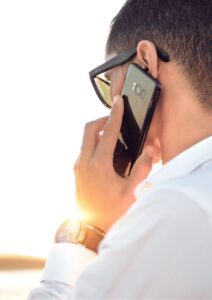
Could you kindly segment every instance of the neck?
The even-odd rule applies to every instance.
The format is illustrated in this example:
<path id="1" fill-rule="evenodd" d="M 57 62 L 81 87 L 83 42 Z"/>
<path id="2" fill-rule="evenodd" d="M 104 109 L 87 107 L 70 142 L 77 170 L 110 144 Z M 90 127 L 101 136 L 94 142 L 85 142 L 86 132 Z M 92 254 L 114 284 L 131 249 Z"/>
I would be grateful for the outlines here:
<path id="1" fill-rule="evenodd" d="M 185 87 L 185 82 L 181 80 L 178 83 L 177 76 L 172 76 L 167 85 L 167 89 L 164 89 L 164 91 L 167 101 L 162 104 L 161 114 L 163 114 L 164 122 L 161 129 L 161 158 L 163 163 L 165 163 L 172 159 L 179 154 L 202 140 L 212 135 L 212 112 L 203 107 L 203 106 L 189 86 Z"/>
<path id="2" fill-rule="evenodd" d="M 178 155 L 182 152 L 191 147 L 195 144 L 206 138 L 210 136 L 212 136 L 212 133 L 198 131 L 194 134 L 190 133 L 188 128 L 186 129 L 184 129 L 184 130 L 188 132 L 188 136 L 186 138 L 182 133 L 183 129 L 181 130 L 178 131 L 179 133 L 177 137 L 176 136 L 176 141 L 170 143 L 168 138 L 165 139 L 167 140 L 163 143 L 164 145 L 161 150 L 161 159 L 163 164 L 169 161 Z M 166 148 L 166 144 L 171 144 L 171 146 Z"/>

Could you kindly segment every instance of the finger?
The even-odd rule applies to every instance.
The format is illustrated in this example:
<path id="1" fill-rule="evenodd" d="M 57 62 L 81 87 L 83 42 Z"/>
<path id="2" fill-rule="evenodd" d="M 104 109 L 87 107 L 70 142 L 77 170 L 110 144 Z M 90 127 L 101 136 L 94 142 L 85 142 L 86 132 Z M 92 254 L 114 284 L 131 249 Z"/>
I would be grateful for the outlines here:
<path id="1" fill-rule="evenodd" d="M 96 144 L 97 144 L 99 138 L 99 134 L 103 129 L 108 118 L 109 117 L 104 117 L 88 123 L 85 126 L 83 137 L 81 150 L 80 157 L 80 161 L 86 161 L 90 160 L 94 153 L 96 148 Z"/>
<path id="2" fill-rule="evenodd" d="M 124 109 L 123 100 L 121 96 L 115 96 L 113 103 L 113 104 L 110 115 L 104 127 L 103 133 L 97 147 L 95 155 L 99 159 L 103 158 L 104 160 L 110 158 L 112 163 L 113 155 L 113 153 L 116 145 L 120 130 L 123 113 Z"/>
<path id="3" fill-rule="evenodd" d="M 147 178 L 152 169 L 153 163 L 154 163 L 154 159 L 158 152 L 158 148 L 157 150 L 156 147 L 152 145 L 149 145 L 145 147 L 144 148 L 141 155 L 140 155 L 132 169 L 131 173 L 128 179 L 131 181 L 131 186 L 133 186 L 133 189 L 142 181 Z"/>

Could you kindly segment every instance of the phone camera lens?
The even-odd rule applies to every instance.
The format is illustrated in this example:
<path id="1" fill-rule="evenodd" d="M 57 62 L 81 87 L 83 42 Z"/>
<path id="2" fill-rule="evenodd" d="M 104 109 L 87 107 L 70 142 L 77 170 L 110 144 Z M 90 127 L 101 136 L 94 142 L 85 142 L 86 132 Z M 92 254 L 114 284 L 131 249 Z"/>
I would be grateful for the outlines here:
<path id="1" fill-rule="evenodd" d="M 145 99 L 146 95 L 146 90 L 143 89 L 141 94 L 141 98 L 144 99 Z"/>
<path id="2" fill-rule="evenodd" d="M 142 90 L 140 85 L 136 83 L 134 83 L 133 88 L 134 91 L 137 96 L 140 96 L 141 94 L 141 90 Z"/>
<path id="3" fill-rule="evenodd" d="M 135 82 L 134 81 L 133 88 L 134 93 L 142 99 L 144 99 L 146 95 L 146 91 L 145 89 L 141 89 L 143 88 L 138 84 Z"/>

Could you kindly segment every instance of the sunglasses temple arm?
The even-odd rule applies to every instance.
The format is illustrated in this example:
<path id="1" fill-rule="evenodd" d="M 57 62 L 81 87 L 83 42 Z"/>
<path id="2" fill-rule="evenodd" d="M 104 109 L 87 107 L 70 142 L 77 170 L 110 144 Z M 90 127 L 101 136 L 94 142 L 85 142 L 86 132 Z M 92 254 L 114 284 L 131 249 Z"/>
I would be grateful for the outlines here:
<path id="1" fill-rule="evenodd" d="M 113 68 L 126 62 L 130 60 L 136 53 L 136 48 L 134 48 L 129 50 L 128 50 L 122 53 L 108 61 L 101 65 L 89 72 L 90 77 L 94 77 Z"/>

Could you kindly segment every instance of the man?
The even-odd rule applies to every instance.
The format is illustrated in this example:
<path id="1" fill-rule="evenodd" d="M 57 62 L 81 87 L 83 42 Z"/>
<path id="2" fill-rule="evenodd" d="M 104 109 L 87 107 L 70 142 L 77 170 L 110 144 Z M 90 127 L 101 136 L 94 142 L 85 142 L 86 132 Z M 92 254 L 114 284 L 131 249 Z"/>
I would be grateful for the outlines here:
<path id="1" fill-rule="evenodd" d="M 88 215 L 82 231 L 90 233 L 90 243 L 83 238 L 73 245 L 64 233 L 64 227 L 60 228 L 56 238 L 56 242 L 48 260 L 42 280 L 42 286 L 31 293 L 29 299 L 192 299 L 212 299 L 212 119 L 211 76 L 212 66 L 211 49 L 212 43 L 211 0 L 128 0 L 113 21 L 106 48 L 106 62 L 126 50 L 137 47 L 135 54 L 126 61 L 107 71 L 106 76 L 110 83 L 110 91 L 113 102 L 110 116 L 86 124 L 80 156 L 75 166 L 77 199 L 80 209 Z M 161 93 L 142 154 L 137 160 L 129 176 L 119 176 L 113 169 L 113 154 L 119 133 L 123 112 L 123 103 L 120 95 L 130 62 L 138 64 L 161 83 Z M 161 159 L 163 166 L 158 172 L 148 177 L 154 162 Z M 78 241 L 74 235 L 77 224 L 71 223 L 72 242 Z M 106 233 L 98 248 L 98 256 L 94 252 L 103 233 Z M 86 246 L 80 245 L 80 241 Z"/>

